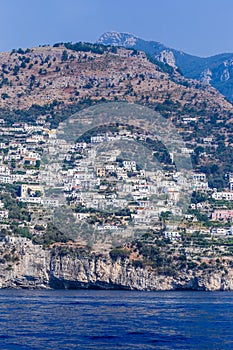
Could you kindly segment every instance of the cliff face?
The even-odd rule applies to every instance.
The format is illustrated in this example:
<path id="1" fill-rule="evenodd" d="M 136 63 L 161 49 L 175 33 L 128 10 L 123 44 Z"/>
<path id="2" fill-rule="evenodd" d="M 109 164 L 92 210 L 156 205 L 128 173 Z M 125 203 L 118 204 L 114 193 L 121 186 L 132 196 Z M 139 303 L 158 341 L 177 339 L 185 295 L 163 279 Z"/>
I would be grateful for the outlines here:
<path id="1" fill-rule="evenodd" d="M 43 250 L 41 246 L 33 245 L 29 240 L 23 239 L 18 242 L 2 242 L 0 246 L 1 257 L 0 260 L 0 288 L 5 288 L 10 287 L 15 288 L 19 287 L 26 288 L 34 288 L 46 286 L 48 285 L 49 277 L 49 270 L 50 252 L 47 250 Z"/>
<path id="2" fill-rule="evenodd" d="M 50 286 L 54 288 L 58 287 L 63 288 L 95 288 L 141 290 L 177 290 L 181 289 L 188 290 L 233 290 L 233 269 L 229 269 L 227 273 L 218 271 L 208 272 L 203 270 L 196 273 L 191 270 L 181 271 L 176 277 L 155 274 L 157 273 L 149 268 L 134 267 L 130 261 L 118 259 L 114 261 L 108 256 L 93 256 L 90 258 L 72 259 L 68 256 L 54 256 L 51 260 L 50 281 L 49 279 Z"/>
<path id="3" fill-rule="evenodd" d="M 233 290 L 233 268 L 228 268 L 223 271 L 217 270 L 210 271 L 208 270 L 182 270 L 174 276 L 167 276 L 162 274 L 158 274 L 150 268 L 135 267 L 129 259 L 119 259 L 113 260 L 109 255 L 85 254 L 75 256 L 69 253 L 63 254 L 57 249 L 45 250 L 40 246 L 36 246 L 28 242 L 14 244 L 8 243 L 2 244 L 1 249 L 3 256 L 0 266 L 0 288 L 82 288 L 105 289 L 115 289 L 159 291 L 166 290 L 204 290 L 208 291 L 221 290 Z M 12 253 L 11 257 L 4 255 L 4 250 Z"/>

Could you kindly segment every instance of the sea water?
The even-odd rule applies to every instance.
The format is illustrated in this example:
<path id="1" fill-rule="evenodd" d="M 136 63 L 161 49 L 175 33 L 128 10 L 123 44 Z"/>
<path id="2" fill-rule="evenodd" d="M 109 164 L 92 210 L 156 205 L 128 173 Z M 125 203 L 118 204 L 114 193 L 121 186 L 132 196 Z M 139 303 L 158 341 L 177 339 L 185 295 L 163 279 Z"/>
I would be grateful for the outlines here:
<path id="1" fill-rule="evenodd" d="M 155 292 L 112 291 L 90 290 L 48 290 L 44 291 L 24 290 L 0 290 L 0 349 L 95 349 L 233 349 L 233 292 Z"/>

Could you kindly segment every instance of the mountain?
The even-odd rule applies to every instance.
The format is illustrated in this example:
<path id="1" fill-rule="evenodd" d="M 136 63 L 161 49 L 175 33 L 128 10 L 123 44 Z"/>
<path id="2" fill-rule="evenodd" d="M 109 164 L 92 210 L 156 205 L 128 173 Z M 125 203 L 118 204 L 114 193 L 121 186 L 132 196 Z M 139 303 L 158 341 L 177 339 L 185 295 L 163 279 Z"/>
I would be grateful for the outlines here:
<path id="1" fill-rule="evenodd" d="M 195 167 L 208 173 L 209 179 L 212 186 L 220 188 L 224 185 L 224 174 L 228 171 L 233 171 L 232 150 L 233 142 L 231 133 L 232 127 L 232 105 L 213 87 L 191 79 L 187 79 L 180 75 L 178 70 L 140 51 L 100 44 L 80 43 L 59 43 L 52 46 L 38 47 L 24 50 L 20 49 L 10 52 L 0 53 L 0 117 L 11 123 L 20 122 L 38 122 L 38 118 L 42 119 L 52 127 L 56 127 L 60 122 L 81 109 L 97 103 L 111 101 L 124 101 L 145 105 L 159 112 L 174 123 L 185 140 L 194 152 L 193 161 Z M 211 137 L 212 141 L 211 146 L 202 141 L 207 137 Z M 192 123 L 184 121 L 187 116 L 192 119 Z M 214 164 L 218 164 L 217 171 Z"/>
<path id="2" fill-rule="evenodd" d="M 173 226 L 167 227 L 168 231 L 164 232 L 168 211 L 162 212 L 158 223 L 162 230 L 143 230 L 141 237 L 122 247 L 109 247 L 110 251 L 106 252 L 101 240 L 100 253 L 91 244 L 85 247 L 83 242 L 72 241 L 71 232 L 61 232 L 50 219 L 47 207 L 41 208 L 41 192 L 35 184 L 39 180 L 40 160 L 44 147 L 53 150 L 53 145 L 58 144 L 63 148 L 64 144 L 56 141 L 53 129 L 74 113 L 89 106 L 110 101 L 123 101 L 146 106 L 160 113 L 173 124 L 186 143 L 182 151 L 192 153 L 194 171 L 205 173 L 210 185 L 208 191 L 212 194 L 214 188 L 225 189 L 228 184 L 225 174 L 233 171 L 233 106 L 214 87 L 182 76 L 176 68 L 175 53 L 160 51 L 161 59 L 134 49 L 78 42 L 80 43 L 60 43 L 53 45 L 0 53 L 0 114 L 1 168 L 0 199 L 2 220 L 0 230 L 0 284 L 0 288 L 49 288 L 95 288 L 153 290 L 193 289 L 198 290 L 233 290 L 232 240 L 228 230 L 223 238 L 215 236 L 210 230 L 210 211 L 220 207 L 208 194 L 195 192 L 192 199 L 195 209 L 199 203 L 203 211 L 193 209 L 180 225 L 178 233 Z M 58 157 L 63 160 L 64 185 L 70 183 L 75 191 L 78 186 L 75 170 L 83 177 L 83 168 L 76 163 L 77 158 L 72 158 L 77 149 L 71 148 L 75 151 L 63 159 L 63 151 Z M 91 221 L 105 225 L 106 220 L 118 224 L 132 217 L 123 210 L 107 217 L 105 211 L 92 211 Z M 150 137 L 146 139 L 161 162 L 166 161 L 164 149 L 160 143 L 152 144 Z M 113 194 L 111 186 L 105 186 L 105 179 L 101 176 L 101 187 L 98 195 L 103 196 L 104 190 L 109 198 Z M 78 214 L 86 214 L 86 209 L 79 202 L 71 204 Z M 21 184 L 27 190 L 28 198 L 18 197 Z M 232 209 L 232 202 L 222 201 L 223 209 Z M 133 44 L 133 39 L 126 35 L 124 42 Z M 135 174 L 130 171 L 130 178 L 134 183 Z M 139 188 L 137 178 L 134 187 Z M 163 179 L 168 182 L 167 172 Z M 109 116 L 109 124 L 114 123 Z M 163 193 L 167 203 L 167 194 Z M 33 185 L 35 193 L 31 193 Z M 74 178 L 69 176 L 73 172 Z"/>
<path id="3" fill-rule="evenodd" d="M 165 111 L 174 113 L 178 110 L 180 114 L 186 114 L 192 107 L 197 115 L 203 113 L 203 105 L 205 105 L 205 114 L 211 114 L 213 110 L 222 114 L 230 112 L 232 107 L 216 90 L 209 86 L 185 78 L 170 66 L 152 58 L 148 58 L 145 53 L 123 48 L 117 48 L 96 44 L 78 43 L 74 44 L 62 43 L 52 46 L 38 47 L 24 50 L 20 49 L 10 52 L 0 53 L 0 113 L 15 117 L 21 113 L 31 115 L 46 112 L 49 120 L 58 112 L 81 104 L 88 99 L 92 102 L 126 100 L 130 102 L 144 103 Z M 34 113 L 29 113 L 32 108 Z"/>
<path id="4" fill-rule="evenodd" d="M 229 101 L 233 102 L 233 53 L 226 53 L 204 58 L 187 54 L 187 53 L 170 48 L 156 41 L 148 41 L 138 38 L 133 35 L 127 33 L 107 32 L 99 38 L 98 43 L 107 45 L 120 46 L 128 48 L 131 48 L 142 51 L 169 65 L 178 67 L 186 78 L 197 79 L 207 84 L 210 84 L 226 97 Z"/>

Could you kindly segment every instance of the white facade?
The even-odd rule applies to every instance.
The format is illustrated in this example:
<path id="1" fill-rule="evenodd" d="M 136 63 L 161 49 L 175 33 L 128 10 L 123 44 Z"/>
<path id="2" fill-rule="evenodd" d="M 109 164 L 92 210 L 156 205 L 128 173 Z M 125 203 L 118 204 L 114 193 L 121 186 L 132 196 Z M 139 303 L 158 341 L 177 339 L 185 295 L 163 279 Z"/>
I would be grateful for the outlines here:
<path id="1" fill-rule="evenodd" d="M 233 199 L 233 192 L 215 192 L 212 194 L 212 198 L 214 198 L 216 200 L 227 200 L 232 201 Z"/>

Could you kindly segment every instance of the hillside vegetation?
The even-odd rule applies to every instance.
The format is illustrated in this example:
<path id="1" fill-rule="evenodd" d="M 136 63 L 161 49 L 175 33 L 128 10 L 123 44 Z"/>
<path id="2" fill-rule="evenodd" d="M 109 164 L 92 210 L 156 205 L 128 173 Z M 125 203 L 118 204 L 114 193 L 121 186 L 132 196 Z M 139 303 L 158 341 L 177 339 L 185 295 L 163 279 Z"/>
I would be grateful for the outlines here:
<path id="1" fill-rule="evenodd" d="M 195 150 L 193 158 L 194 166 L 207 167 L 207 172 L 210 176 L 213 172 L 212 165 L 218 163 L 217 177 L 222 177 L 219 182 L 223 181 L 225 171 L 231 170 L 232 165 L 232 105 L 212 87 L 204 85 L 195 80 L 189 80 L 182 77 L 176 69 L 168 69 L 168 65 L 161 63 L 142 52 L 138 52 L 134 50 L 87 43 L 65 44 L 60 43 L 52 47 L 48 46 L 28 49 L 20 49 L 0 54 L 0 95 L 0 110 L 1 116 L 10 122 L 20 121 L 36 121 L 38 117 L 42 117 L 53 126 L 57 126 L 59 122 L 80 109 L 104 101 L 126 101 L 142 104 L 152 108 L 171 119 L 190 146 Z M 208 136 L 213 137 L 213 143 L 207 147 L 203 142 L 203 138 Z M 184 123 L 184 118 L 188 116 L 194 118 L 195 122 Z"/>

